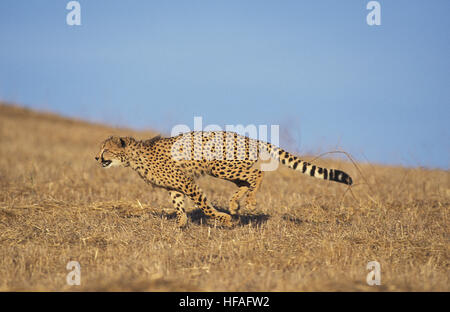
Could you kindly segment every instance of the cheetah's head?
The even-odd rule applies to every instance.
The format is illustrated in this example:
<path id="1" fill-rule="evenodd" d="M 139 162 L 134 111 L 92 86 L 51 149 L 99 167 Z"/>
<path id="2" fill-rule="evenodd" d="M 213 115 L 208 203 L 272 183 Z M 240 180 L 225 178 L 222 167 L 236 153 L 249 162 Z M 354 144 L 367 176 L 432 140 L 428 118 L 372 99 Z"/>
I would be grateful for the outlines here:
<path id="1" fill-rule="evenodd" d="M 117 166 L 129 166 L 129 163 L 127 154 L 128 146 L 135 140 L 129 137 L 125 137 L 111 136 L 102 143 L 99 153 L 96 155 L 95 160 L 99 162 L 105 168 Z"/>

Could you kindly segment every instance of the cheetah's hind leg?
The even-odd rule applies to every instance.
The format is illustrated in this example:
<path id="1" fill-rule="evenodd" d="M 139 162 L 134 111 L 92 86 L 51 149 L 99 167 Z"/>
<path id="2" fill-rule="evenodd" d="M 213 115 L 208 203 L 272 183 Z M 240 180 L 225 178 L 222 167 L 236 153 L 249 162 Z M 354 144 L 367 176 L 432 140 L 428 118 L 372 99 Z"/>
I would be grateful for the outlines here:
<path id="1" fill-rule="evenodd" d="M 248 191 L 249 189 L 249 183 L 245 181 L 239 180 L 235 180 L 237 181 L 233 181 L 239 188 L 233 195 L 230 200 L 229 205 L 229 210 L 231 215 L 237 215 L 239 211 L 240 208 L 239 203 L 240 199 L 244 197 Z"/>
<path id="2" fill-rule="evenodd" d="M 261 184 L 263 176 L 263 172 L 258 169 L 251 169 L 249 170 L 242 170 L 236 175 L 237 179 L 232 181 L 239 187 L 238 191 L 231 197 L 229 205 L 229 210 L 232 215 L 236 215 L 239 210 L 239 201 L 243 196 L 247 195 L 245 206 L 249 211 L 254 211 L 256 207 L 256 194 Z"/>
<path id="3" fill-rule="evenodd" d="M 256 207 L 256 193 L 258 190 L 261 184 L 263 177 L 263 172 L 258 169 L 253 169 L 255 170 L 251 171 L 248 177 L 247 181 L 250 185 L 249 189 L 247 193 L 246 205 L 246 209 L 251 210 L 249 211 L 254 211 Z"/>

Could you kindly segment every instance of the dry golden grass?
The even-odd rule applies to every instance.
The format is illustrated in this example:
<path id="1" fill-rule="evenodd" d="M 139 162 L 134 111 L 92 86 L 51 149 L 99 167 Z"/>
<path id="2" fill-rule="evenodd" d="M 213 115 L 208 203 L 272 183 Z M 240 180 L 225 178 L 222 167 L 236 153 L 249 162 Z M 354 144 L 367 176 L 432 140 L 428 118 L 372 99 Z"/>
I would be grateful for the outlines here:
<path id="1" fill-rule="evenodd" d="M 258 210 L 253 213 L 243 210 L 239 225 L 231 229 L 217 228 L 189 203 L 188 209 L 189 227 L 183 230 L 176 228 L 167 191 L 148 186 L 131 170 L 124 168 L 104 170 L 94 161 L 99 142 L 111 134 L 133 135 L 139 138 L 151 137 L 153 133 L 136 132 L 66 119 L 50 114 L 37 113 L 17 107 L 0 105 L 0 290 L 16 291 L 74 290 L 203 291 L 449 291 L 449 238 L 448 215 L 450 200 L 449 171 L 359 164 L 369 186 L 351 163 L 317 159 L 318 164 L 344 169 L 354 177 L 353 197 L 346 189 L 345 185 L 326 182 L 304 176 L 286 168 L 267 173 L 258 196 Z M 211 178 L 203 178 L 200 183 L 212 203 L 220 209 L 225 209 L 235 186 L 228 182 Z M 81 286 L 67 286 L 66 281 L 66 265 L 71 259 L 81 263 Z M 366 285 L 367 263 L 373 259 L 381 263 L 381 286 Z"/>

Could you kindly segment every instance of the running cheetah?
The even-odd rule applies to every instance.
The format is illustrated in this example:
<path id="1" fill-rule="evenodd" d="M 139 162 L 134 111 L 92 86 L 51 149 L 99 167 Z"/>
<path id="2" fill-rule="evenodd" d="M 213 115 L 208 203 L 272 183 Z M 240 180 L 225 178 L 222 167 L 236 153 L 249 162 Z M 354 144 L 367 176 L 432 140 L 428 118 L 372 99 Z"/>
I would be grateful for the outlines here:
<path id="1" fill-rule="evenodd" d="M 351 177 L 343 171 L 318 167 L 300 159 L 278 147 L 271 144 L 239 135 L 233 132 L 219 131 L 203 132 L 197 131 L 183 134 L 173 137 L 163 138 L 159 136 L 143 141 L 138 141 L 131 137 L 122 137 L 114 136 L 110 137 L 103 142 L 100 150 L 95 159 L 105 168 L 116 166 L 130 167 L 134 170 L 148 183 L 168 190 L 177 214 L 176 222 L 179 227 L 185 227 L 187 220 L 184 205 L 184 196 L 188 197 L 208 216 L 213 218 L 225 226 L 232 226 L 231 215 L 215 210 L 208 202 L 204 194 L 195 182 L 195 178 L 205 174 L 230 181 L 237 185 L 238 189 L 229 201 L 229 210 L 232 215 L 237 215 L 239 208 L 239 200 L 247 194 L 246 208 L 253 210 L 256 205 L 255 195 L 261 183 L 263 176 L 263 171 L 254 167 L 259 158 L 263 158 L 265 152 L 266 157 L 310 176 L 351 185 L 352 181 Z"/>

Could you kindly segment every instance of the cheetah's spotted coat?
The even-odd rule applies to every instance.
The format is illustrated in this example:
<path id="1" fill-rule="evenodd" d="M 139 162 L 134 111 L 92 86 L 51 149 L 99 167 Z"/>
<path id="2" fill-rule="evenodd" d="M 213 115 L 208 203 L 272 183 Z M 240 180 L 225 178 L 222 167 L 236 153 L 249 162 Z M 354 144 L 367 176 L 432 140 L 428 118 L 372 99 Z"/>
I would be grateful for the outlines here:
<path id="1" fill-rule="evenodd" d="M 120 166 L 130 167 L 134 170 L 148 183 L 164 188 L 168 190 L 177 213 L 177 224 L 181 227 L 186 226 L 187 220 L 184 205 L 184 196 L 188 197 L 207 215 L 227 226 L 231 226 L 231 218 L 229 214 L 218 211 L 208 204 L 206 197 L 194 181 L 200 175 L 206 174 L 233 182 L 238 186 L 238 190 L 231 198 L 229 204 L 229 210 L 232 215 L 237 214 L 239 209 L 239 200 L 247 194 L 246 208 L 253 210 L 256 204 L 255 195 L 262 181 L 263 174 L 261 170 L 254 168 L 261 151 L 266 150 L 270 157 L 293 169 L 311 176 L 351 185 L 352 181 L 351 177 L 343 171 L 318 167 L 302 160 L 283 150 L 268 143 L 256 140 L 230 132 L 218 131 L 214 132 L 192 132 L 188 134 L 167 138 L 156 137 L 145 141 L 139 141 L 129 137 L 121 137 L 113 136 L 104 141 L 98 154 L 95 158 L 103 167 Z"/>

